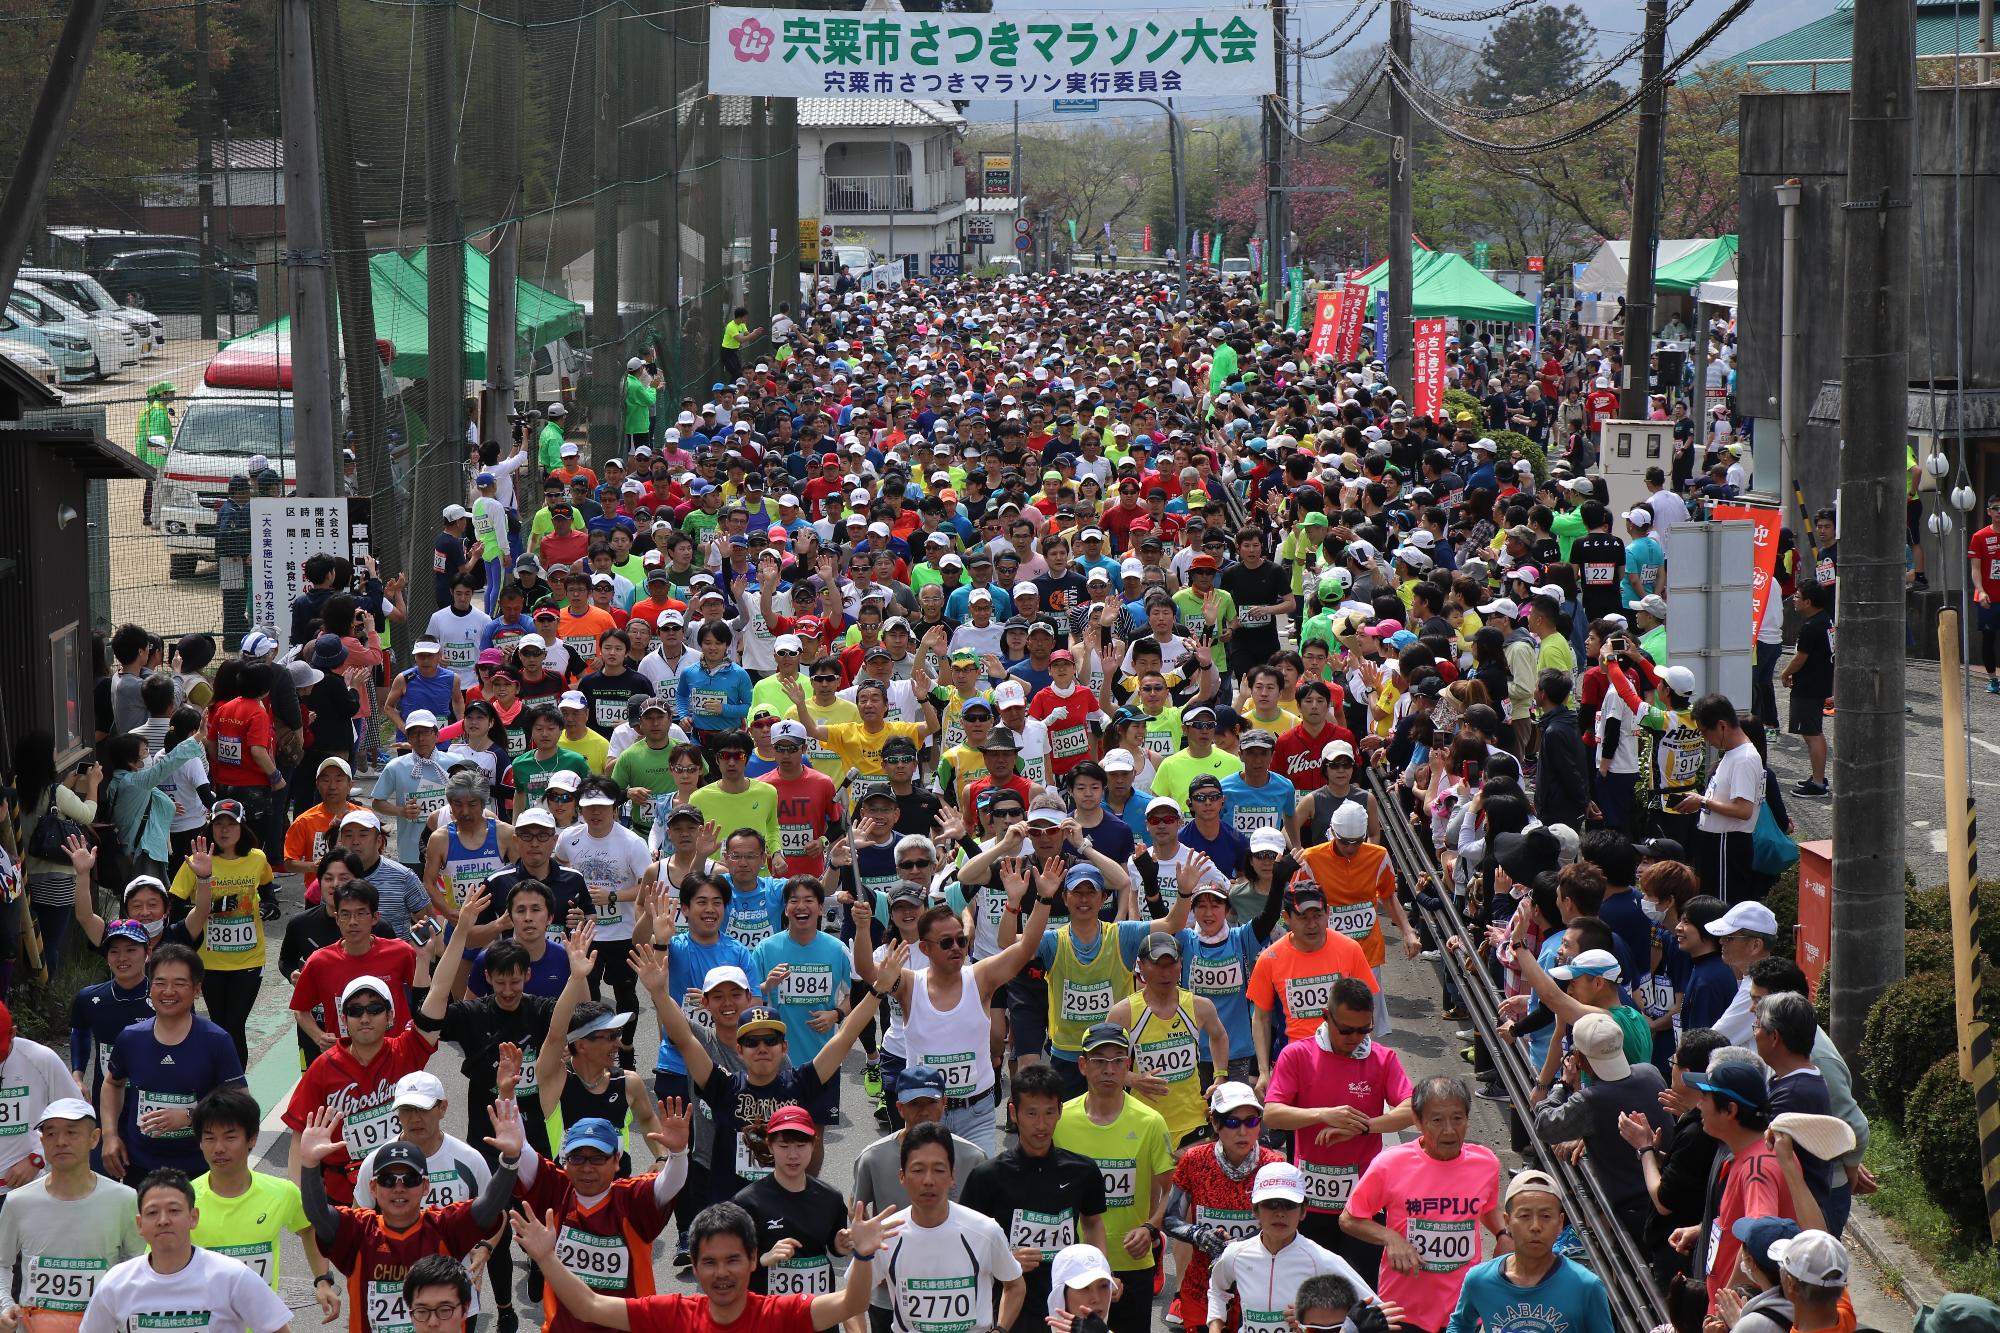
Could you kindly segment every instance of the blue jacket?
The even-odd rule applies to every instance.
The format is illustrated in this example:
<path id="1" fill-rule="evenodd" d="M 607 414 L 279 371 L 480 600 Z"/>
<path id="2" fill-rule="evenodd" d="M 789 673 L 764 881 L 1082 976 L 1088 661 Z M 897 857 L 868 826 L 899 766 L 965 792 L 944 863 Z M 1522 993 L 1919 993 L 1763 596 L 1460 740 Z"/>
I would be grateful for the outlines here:
<path id="1" fill-rule="evenodd" d="M 169 837 L 174 810 L 174 800 L 157 788 L 172 777 L 181 766 L 203 754 L 203 743 L 199 735 L 191 736 L 137 770 L 114 774 L 110 787 L 110 815 L 127 853 L 164 865 L 170 856 Z"/>
<path id="2" fill-rule="evenodd" d="M 751 705 L 753 682 L 743 667 L 727 662 L 711 673 L 697 660 L 681 668 L 676 683 L 676 712 L 690 719 L 698 732 L 718 732 L 742 728 Z M 697 694 L 721 694 L 722 702 L 719 713 L 700 713 L 694 707 Z"/>

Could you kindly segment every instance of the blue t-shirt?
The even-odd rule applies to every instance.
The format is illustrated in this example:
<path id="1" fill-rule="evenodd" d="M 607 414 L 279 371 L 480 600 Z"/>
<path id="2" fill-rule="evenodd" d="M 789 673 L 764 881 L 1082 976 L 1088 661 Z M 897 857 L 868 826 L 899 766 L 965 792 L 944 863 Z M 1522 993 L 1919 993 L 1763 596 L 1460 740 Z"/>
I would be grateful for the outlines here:
<path id="1" fill-rule="evenodd" d="M 787 932 L 772 936 L 753 951 L 752 982 L 759 984 L 781 963 L 789 966 L 789 974 L 778 983 L 769 998 L 787 1027 L 788 1057 L 795 1067 L 811 1064 L 835 1031 L 815 1032 L 807 1021 L 812 1012 L 835 1009 L 847 995 L 854 979 L 848 953 L 837 938 L 821 930 L 802 945 Z"/>
<path id="2" fill-rule="evenodd" d="M 188 1036 L 176 1045 L 163 1045 L 154 1034 L 156 1019 L 149 1017 L 125 1029 L 114 1041 L 106 1073 L 125 1083 L 125 1098 L 118 1129 L 137 1175 L 162 1167 L 174 1167 L 195 1176 L 207 1170 L 198 1139 L 190 1126 L 155 1137 L 139 1131 L 139 1116 L 147 1110 L 180 1110 L 190 1112 L 201 1097 L 217 1087 L 244 1084 L 244 1072 L 229 1034 L 211 1020 L 195 1015 Z"/>
<path id="3" fill-rule="evenodd" d="M 773 935 L 784 931 L 783 894 L 786 879 L 760 875 L 754 890 L 739 889 L 731 879 L 731 895 L 723 932 L 748 950 L 753 950 Z M 762 978 L 752 974 L 753 985 Z"/>
<path id="4" fill-rule="evenodd" d="M 529 977 L 525 989 L 529 995 L 556 996 L 565 988 L 570 974 L 569 956 L 561 946 L 550 941 L 540 960 L 531 960 Z M 467 988 L 470 995 L 483 996 L 491 994 L 491 987 L 484 970 L 486 950 L 481 949 L 467 955 L 472 965 Z"/>
<path id="5" fill-rule="evenodd" d="M 1259 828 L 1270 828 L 1282 832 L 1288 828 L 1296 810 L 1296 789 L 1290 780 L 1274 772 L 1267 774 L 1263 786 L 1253 786 L 1245 781 L 1243 772 L 1239 771 L 1222 778 L 1221 783 L 1225 803 L 1223 822 L 1246 838 Z"/>
<path id="6" fill-rule="evenodd" d="M 1597 915 L 1613 930 L 1615 951 L 1624 977 L 1633 978 L 1651 972 L 1652 924 L 1643 911 L 1637 890 L 1627 889 L 1622 891 L 1607 893 Z"/>
<path id="7" fill-rule="evenodd" d="M 103 1074 L 103 1063 L 108 1061 L 113 1043 L 126 1028 L 153 1016 L 148 984 L 143 981 L 130 991 L 123 990 L 111 979 L 84 987 L 73 998 L 70 1021 L 70 1067 L 74 1070 L 92 1070 L 90 1097 L 92 1105 L 97 1105 Z"/>
<path id="8" fill-rule="evenodd" d="M 1182 985 L 1195 995 L 1207 998 L 1213 1003 L 1229 1037 L 1229 1049 L 1232 1056 L 1254 1052 L 1251 1019 L 1251 1005 L 1247 993 L 1248 982 L 1263 945 L 1248 922 L 1228 928 L 1223 938 L 1214 944 L 1203 943 L 1195 926 L 1184 927 L 1178 934 L 1182 955 Z M 1203 1032 L 1199 1037 L 1202 1059 L 1210 1059 L 1208 1036 Z"/>
<path id="9" fill-rule="evenodd" d="M 1555 1031 L 1553 1023 L 1529 1034 L 1530 1051 L 1529 1064 L 1531 1069 L 1540 1069 Z M 1557 931 L 1544 940 L 1538 952 L 1538 961 L 1545 971 L 1558 965 L 1559 952 L 1563 943 L 1565 932 Z M 1541 1000 L 1531 995 L 1530 1012 L 1541 1007 Z"/>
<path id="10" fill-rule="evenodd" d="M 410 867 L 419 867 L 424 818 L 430 811 L 445 806 L 444 790 L 448 777 L 443 751 L 434 751 L 429 759 L 420 759 L 413 751 L 398 756 L 385 765 L 376 782 L 372 798 L 399 806 L 413 800 L 423 807 L 424 815 L 416 819 L 397 818 L 395 859 Z"/>
<path id="11" fill-rule="evenodd" d="M 1711 1028 L 1733 1001 L 1739 988 L 1738 978 L 1717 952 L 1689 961 L 1689 970 L 1682 1001 L 1682 1032 L 1688 1032 L 1703 1028 Z"/>
<path id="12" fill-rule="evenodd" d="M 1137 838 L 1131 826 L 1121 817 L 1107 808 L 1102 819 L 1095 826 L 1083 829 L 1084 837 L 1091 847 L 1120 866 L 1132 858 L 1137 846 Z"/>
<path id="13" fill-rule="evenodd" d="M 1220 874 L 1232 880 L 1236 878 L 1249 856 L 1248 838 L 1235 830 L 1225 818 L 1212 838 L 1202 833 L 1191 819 L 1182 825 L 1178 842 L 1209 857 Z"/>
<path id="14" fill-rule="evenodd" d="M 1644 573 L 1650 569 L 1656 573 L 1664 567 L 1665 559 L 1662 546 L 1654 536 L 1646 535 L 1627 544 L 1625 565 L 1626 573 L 1643 586 Z M 1636 599 L 1628 585 L 1621 587 L 1623 604 L 1629 608 Z"/>
<path id="15" fill-rule="evenodd" d="M 750 951 L 737 940 L 726 934 L 719 935 L 715 942 L 706 944 L 696 941 L 684 926 L 668 943 L 668 991 L 676 1003 L 683 1003 L 689 989 L 700 989 L 709 971 L 714 967 L 733 966 L 740 967 L 749 979 L 752 996 L 756 996 L 761 981 Z M 686 1074 L 686 1065 L 677 1047 L 663 1035 L 656 1064 L 657 1071 Z M 687 1012 L 690 1023 L 713 1031 L 713 1025 L 703 1010 L 695 1009 Z"/>
<path id="16" fill-rule="evenodd" d="M 1466 1272 L 1457 1305 L 1446 1325 L 1446 1333 L 1499 1333 L 1613 1333 L 1614 1325 L 1604 1282 L 1597 1275 L 1568 1258 L 1558 1255 L 1551 1270 L 1533 1287 L 1520 1287 L 1505 1276 L 1506 1258 L 1501 1256 L 1474 1266 Z"/>
<path id="17" fill-rule="evenodd" d="M 1135 838 L 1142 839 L 1146 836 L 1145 813 L 1147 806 L 1153 798 L 1153 794 L 1135 785 L 1123 806 L 1117 808 L 1108 792 L 1105 799 L 1106 808 L 1116 813 L 1133 833 Z"/>

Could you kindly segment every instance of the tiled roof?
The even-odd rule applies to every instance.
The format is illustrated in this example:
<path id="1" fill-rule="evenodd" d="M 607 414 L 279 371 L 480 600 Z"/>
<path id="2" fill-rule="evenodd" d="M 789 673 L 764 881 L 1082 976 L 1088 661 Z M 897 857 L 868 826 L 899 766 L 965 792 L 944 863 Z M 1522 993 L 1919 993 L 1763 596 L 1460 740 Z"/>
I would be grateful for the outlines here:
<path id="1" fill-rule="evenodd" d="M 965 119 L 946 102 L 882 97 L 853 98 L 808 97 L 799 99 L 798 120 L 800 128 L 904 127 L 956 127 L 965 125 Z"/>

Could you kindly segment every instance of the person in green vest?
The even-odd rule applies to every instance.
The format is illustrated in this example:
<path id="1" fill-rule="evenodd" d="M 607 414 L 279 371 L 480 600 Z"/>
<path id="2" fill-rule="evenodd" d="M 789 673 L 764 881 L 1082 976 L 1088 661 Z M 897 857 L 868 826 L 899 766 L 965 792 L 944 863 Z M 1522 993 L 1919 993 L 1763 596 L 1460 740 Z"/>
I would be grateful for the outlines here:
<path id="1" fill-rule="evenodd" d="M 545 474 L 555 471 L 562 466 L 561 449 L 564 442 L 564 427 L 568 413 L 568 407 L 561 401 L 550 402 L 546 410 L 547 419 L 538 437 L 538 468 Z"/>
<path id="2" fill-rule="evenodd" d="M 1211 361 L 1209 388 L 1211 394 L 1219 392 L 1236 378 L 1239 363 L 1237 350 L 1225 340 L 1218 343 Z"/>
<path id="3" fill-rule="evenodd" d="M 147 405 L 138 418 L 134 452 L 141 461 L 157 469 L 166 462 L 165 449 L 154 443 L 155 438 L 171 442 L 173 431 L 172 409 L 178 392 L 172 382 L 160 381 L 147 390 Z"/>
<path id="4" fill-rule="evenodd" d="M 722 334 L 720 359 L 725 379 L 732 382 L 742 377 L 740 351 L 745 342 L 752 341 L 764 333 L 763 327 L 751 329 L 748 323 L 748 307 L 739 306 L 734 309 L 731 317 L 726 323 Z"/>
<path id="5" fill-rule="evenodd" d="M 628 360 L 624 391 L 625 412 L 624 430 L 633 449 L 650 441 L 651 431 L 651 412 L 657 398 L 657 387 L 649 382 L 649 376 L 644 359 L 635 356 Z"/>

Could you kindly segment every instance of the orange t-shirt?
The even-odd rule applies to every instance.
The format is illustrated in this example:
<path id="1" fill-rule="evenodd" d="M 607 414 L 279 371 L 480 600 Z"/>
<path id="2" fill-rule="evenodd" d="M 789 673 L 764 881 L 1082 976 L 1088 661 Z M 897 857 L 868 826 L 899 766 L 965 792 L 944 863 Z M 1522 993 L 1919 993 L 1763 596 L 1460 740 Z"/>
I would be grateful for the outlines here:
<path id="1" fill-rule="evenodd" d="M 1384 963 L 1384 942 L 1380 926 L 1379 903 L 1395 894 L 1395 876 L 1384 847 L 1364 842 L 1352 857 L 1342 857 L 1331 842 L 1304 849 L 1299 856 L 1301 870 L 1293 883 L 1306 876 L 1326 893 L 1328 908 L 1328 932 L 1359 942 L 1371 968 Z"/>
<path id="2" fill-rule="evenodd" d="M 1344 976 L 1359 978 L 1375 992 L 1380 988 L 1360 944 L 1330 930 L 1321 948 L 1309 953 L 1299 950 L 1289 934 L 1266 948 L 1255 965 L 1248 990 L 1249 999 L 1261 1009 L 1275 1013 L 1282 1006 L 1288 1040 L 1309 1040 L 1325 1018 L 1334 982 Z"/>
<path id="3" fill-rule="evenodd" d="M 587 605 L 582 614 L 574 614 L 572 610 L 565 610 L 559 618 L 557 633 L 576 661 L 586 665 L 594 665 L 598 651 L 598 642 L 602 634 L 618 627 L 616 620 L 608 613 L 592 605 Z"/>
<path id="4" fill-rule="evenodd" d="M 315 862 L 334 846 L 335 834 L 334 829 L 335 817 L 322 802 L 301 813 L 288 827 L 284 837 L 283 857 L 286 862 Z M 357 807 L 350 805 L 341 815 Z"/>

